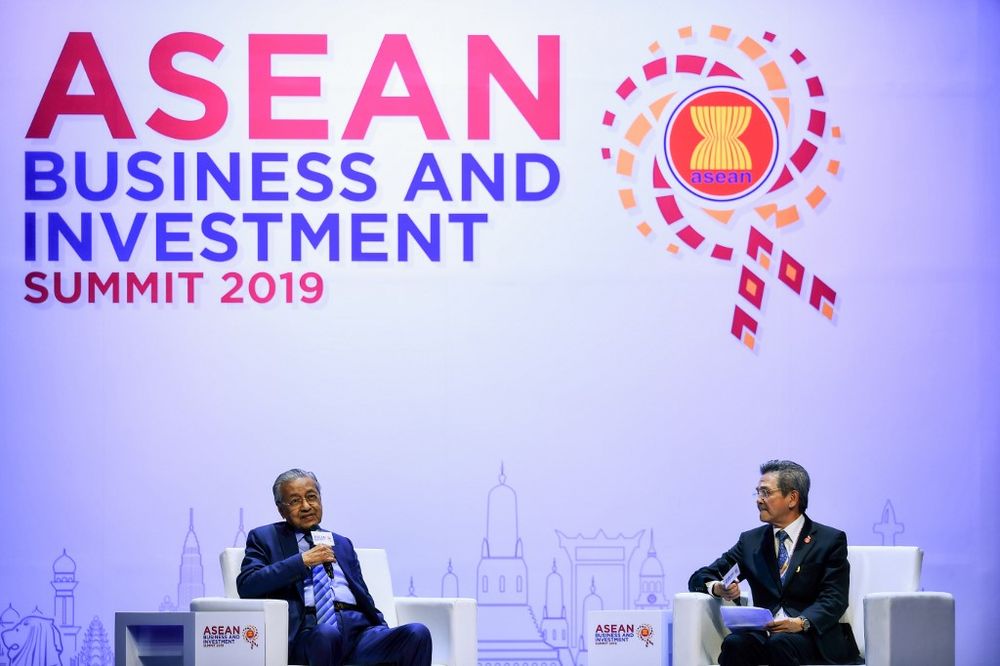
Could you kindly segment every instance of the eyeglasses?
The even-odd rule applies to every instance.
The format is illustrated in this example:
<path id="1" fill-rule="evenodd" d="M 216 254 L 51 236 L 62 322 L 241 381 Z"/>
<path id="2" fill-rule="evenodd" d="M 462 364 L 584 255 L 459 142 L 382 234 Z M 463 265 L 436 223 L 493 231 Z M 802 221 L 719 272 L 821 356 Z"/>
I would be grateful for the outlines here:
<path id="1" fill-rule="evenodd" d="M 320 496 L 316 493 L 308 493 L 303 497 L 295 496 L 283 502 L 284 505 L 292 509 L 297 509 L 301 507 L 305 501 L 312 505 L 317 507 L 320 503 Z"/>
<path id="2" fill-rule="evenodd" d="M 765 500 L 769 498 L 771 495 L 781 491 L 778 489 L 773 489 L 765 487 L 759 487 L 754 490 L 753 495 L 754 497 Z"/>

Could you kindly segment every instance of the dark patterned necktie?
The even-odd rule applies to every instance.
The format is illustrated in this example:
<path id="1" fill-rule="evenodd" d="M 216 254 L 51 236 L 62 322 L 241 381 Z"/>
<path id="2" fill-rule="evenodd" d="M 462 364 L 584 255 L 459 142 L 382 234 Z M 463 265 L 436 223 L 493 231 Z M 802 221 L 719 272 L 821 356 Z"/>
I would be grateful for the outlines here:
<path id="1" fill-rule="evenodd" d="M 776 534 L 778 541 L 778 557 L 779 577 L 783 581 L 789 565 L 789 555 L 785 545 L 785 540 L 789 538 L 787 533 L 783 530 L 779 530 Z"/>

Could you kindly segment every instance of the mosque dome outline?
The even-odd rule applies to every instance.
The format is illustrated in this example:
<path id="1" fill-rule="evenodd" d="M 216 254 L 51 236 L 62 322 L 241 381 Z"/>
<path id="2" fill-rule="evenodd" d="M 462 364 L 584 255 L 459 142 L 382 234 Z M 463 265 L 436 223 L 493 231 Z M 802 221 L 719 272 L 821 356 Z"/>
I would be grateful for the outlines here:
<path id="1" fill-rule="evenodd" d="M 21 618 L 20 614 L 13 607 L 10 602 L 4 611 L 0 612 L 0 626 L 6 626 L 16 624 Z"/>
<path id="2" fill-rule="evenodd" d="M 64 575 L 75 576 L 77 565 L 74 559 L 68 555 L 67 550 L 64 548 L 61 555 L 56 558 L 53 562 L 52 567 L 53 574 L 57 576 Z"/>

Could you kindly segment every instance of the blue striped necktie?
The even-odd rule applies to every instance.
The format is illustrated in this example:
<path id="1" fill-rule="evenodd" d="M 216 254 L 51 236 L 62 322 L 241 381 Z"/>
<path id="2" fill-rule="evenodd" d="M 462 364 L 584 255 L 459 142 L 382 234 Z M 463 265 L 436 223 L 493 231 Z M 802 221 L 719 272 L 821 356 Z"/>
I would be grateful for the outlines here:
<path id="1" fill-rule="evenodd" d="M 318 624 L 335 624 L 336 618 L 334 604 L 335 599 L 332 588 L 332 582 L 327 574 L 323 565 L 319 564 L 312 568 L 313 597 L 316 610 Z M 310 532 L 303 532 L 303 537 L 307 547 L 311 549 L 315 545 Z"/>
<path id="2" fill-rule="evenodd" d="M 335 599 L 332 589 L 331 582 L 323 566 L 317 564 L 312 570 L 312 576 L 314 596 L 314 602 L 316 605 L 317 623 L 322 624 L 334 624 L 336 619 L 334 604 Z"/>
<path id="3" fill-rule="evenodd" d="M 785 545 L 785 540 L 789 538 L 788 534 L 783 530 L 779 530 L 776 534 L 778 541 L 778 561 L 779 575 L 783 583 L 783 581 L 788 569 L 789 561 L 789 555 Z"/>

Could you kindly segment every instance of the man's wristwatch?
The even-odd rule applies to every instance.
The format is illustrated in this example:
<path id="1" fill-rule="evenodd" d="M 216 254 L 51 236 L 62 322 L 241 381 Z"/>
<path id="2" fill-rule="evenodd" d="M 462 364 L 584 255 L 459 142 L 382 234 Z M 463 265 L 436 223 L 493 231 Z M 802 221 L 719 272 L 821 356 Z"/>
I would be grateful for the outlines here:
<path id="1" fill-rule="evenodd" d="M 811 623 L 808 618 L 800 615 L 797 619 L 802 623 L 802 631 L 805 632 L 809 631 L 811 627 Z"/>

